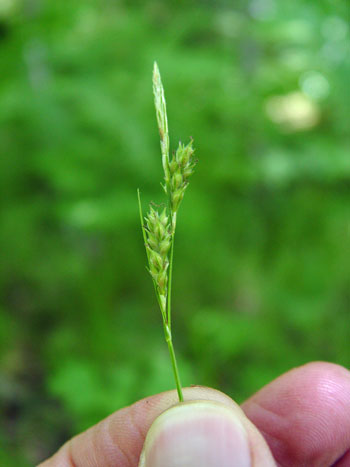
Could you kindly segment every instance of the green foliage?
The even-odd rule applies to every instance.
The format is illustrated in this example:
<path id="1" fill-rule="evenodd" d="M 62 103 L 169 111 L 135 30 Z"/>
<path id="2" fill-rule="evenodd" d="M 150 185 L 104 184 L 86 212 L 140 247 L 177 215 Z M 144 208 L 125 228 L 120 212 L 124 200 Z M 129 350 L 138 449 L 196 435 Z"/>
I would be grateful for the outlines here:
<path id="1" fill-rule="evenodd" d="M 350 366 L 349 335 L 350 270 L 349 215 L 350 191 L 348 59 L 349 30 L 345 3 L 327 0 L 282 2 L 261 0 L 230 2 L 175 2 L 167 1 L 133 2 L 51 1 L 31 2 L 12 0 L 0 7 L 1 74 L 0 138 L 1 246 L 0 382 L 1 426 L 0 465 L 29 466 L 52 453 L 67 438 L 119 408 L 149 394 L 172 388 L 171 372 L 155 298 L 150 294 L 149 278 L 144 272 L 144 255 L 134 187 L 142 187 L 144 199 L 158 200 L 161 168 L 150 82 L 153 60 L 159 61 L 166 90 L 172 141 L 186 140 L 190 128 L 200 160 L 195 182 L 186 195 L 177 232 L 174 272 L 174 336 L 183 383 L 214 385 L 240 401 L 281 372 L 314 359 L 324 359 Z"/>

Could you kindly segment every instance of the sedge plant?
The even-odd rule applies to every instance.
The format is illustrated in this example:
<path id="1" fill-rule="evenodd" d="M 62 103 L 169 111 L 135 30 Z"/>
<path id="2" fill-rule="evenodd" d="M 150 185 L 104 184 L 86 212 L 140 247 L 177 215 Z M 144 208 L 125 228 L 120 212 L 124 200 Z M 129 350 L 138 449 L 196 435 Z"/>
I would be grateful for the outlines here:
<path id="1" fill-rule="evenodd" d="M 172 338 L 172 322 L 171 297 L 175 234 L 177 221 L 177 214 L 190 178 L 193 173 L 196 162 L 194 155 L 193 143 L 192 138 L 186 146 L 180 142 L 176 151 L 170 156 L 170 150 L 166 104 L 160 73 L 156 61 L 153 70 L 153 89 L 156 114 L 160 138 L 161 157 L 164 174 L 164 182 L 162 186 L 167 198 L 167 205 L 161 210 L 154 205 L 150 204 L 148 214 L 144 217 L 142 211 L 140 193 L 138 189 L 138 200 L 140 217 L 144 243 L 147 255 L 148 269 L 152 279 L 156 296 L 162 317 L 164 332 L 170 355 L 179 401 L 183 401 L 182 388 Z"/>

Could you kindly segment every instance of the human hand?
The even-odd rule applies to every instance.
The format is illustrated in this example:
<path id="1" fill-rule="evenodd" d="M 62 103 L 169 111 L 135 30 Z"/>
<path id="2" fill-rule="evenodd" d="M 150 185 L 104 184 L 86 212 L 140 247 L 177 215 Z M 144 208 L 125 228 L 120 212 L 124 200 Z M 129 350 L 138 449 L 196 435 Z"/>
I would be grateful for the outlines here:
<path id="1" fill-rule="evenodd" d="M 140 465 L 144 467 L 214 467 L 245 466 L 262 467 L 277 466 L 327 466 L 350 467 L 350 372 L 344 368 L 330 363 L 314 362 L 287 372 L 263 388 L 240 407 L 220 391 L 202 387 L 192 387 L 184 390 L 185 403 L 177 404 L 176 392 L 172 391 L 149 397 L 116 412 L 92 428 L 68 441 L 54 456 L 42 463 L 39 467 L 130 467 L 138 465 L 141 451 L 144 444 Z"/>

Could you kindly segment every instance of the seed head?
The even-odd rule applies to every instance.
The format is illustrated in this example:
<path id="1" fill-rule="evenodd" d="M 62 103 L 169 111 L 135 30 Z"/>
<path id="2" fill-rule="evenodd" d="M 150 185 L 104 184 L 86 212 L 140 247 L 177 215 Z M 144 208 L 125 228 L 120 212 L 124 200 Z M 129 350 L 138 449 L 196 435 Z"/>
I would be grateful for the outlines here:
<path id="1" fill-rule="evenodd" d="M 185 146 L 180 142 L 176 152 L 173 156 L 169 164 L 170 182 L 170 190 L 171 206 L 172 212 L 177 212 L 184 195 L 185 190 L 188 184 L 188 179 L 193 173 L 196 162 L 193 156 L 194 152 L 191 139 L 190 143 Z"/>
<path id="2" fill-rule="evenodd" d="M 166 296 L 167 288 L 167 270 L 169 265 L 168 254 L 171 244 L 171 231 L 168 217 L 166 211 L 166 207 L 160 214 L 150 205 L 150 210 L 145 219 L 146 245 L 149 257 L 149 271 L 159 291 L 159 294 Z"/>
<path id="3" fill-rule="evenodd" d="M 177 218 L 177 211 L 182 200 L 190 177 L 193 173 L 196 162 L 193 157 L 194 151 L 191 138 L 190 144 L 184 145 L 180 142 L 177 150 L 170 159 L 169 152 L 170 146 L 169 142 L 168 125 L 164 91 L 158 67 L 154 62 L 153 75 L 153 90 L 157 121 L 159 131 L 163 170 L 164 170 L 164 181 L 161 185 L 167 196 L 168 200 L 169 216 L 165 208 L 161 213 L 151 206 L 148 215 L 143 218 L 140 194 L 138 189 L 138 202 L 144 242 L 146 248 L 149 270 L 153 280 L 156 294 L 162 316 L 166 340 L 168 344 L 174 372 L 179 399 L 179 402 L 184 401 L 171 336 L 171 290 L 174 240 Z"/>

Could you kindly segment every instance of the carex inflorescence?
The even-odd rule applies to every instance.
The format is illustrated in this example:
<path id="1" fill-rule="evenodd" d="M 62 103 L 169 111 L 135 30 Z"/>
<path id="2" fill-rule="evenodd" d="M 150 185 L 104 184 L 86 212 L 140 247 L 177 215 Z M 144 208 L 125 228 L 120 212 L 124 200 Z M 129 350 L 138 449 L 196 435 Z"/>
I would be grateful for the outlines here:
<path id="1" fill-rule="evenodd" d="M 160 215 L 151 205 L 150 210 L 145 219 L 146 244 L 146 248 L 148 252 L 149 264 L 149 271 L 158 290 L 161 301 L 161 308 L 162 314 L 165 309 L 166 305 L 168 278 L 168 272 L 169 262 L 168 255 L 171 245 L 171 228 L 165 207 Z"/>
<path id="2" fill-rule="evenodd" d="M 170 180 L 170 185 L 168 189 L 170 193 L 171 206 L 171 210 L 174 214 L 177 211 L 184 195 L 185 190 L 188 184 L 188 179 L 193 173 L 196 162 L 193 157 L 194 151 L 191 140 L 186 146 L 180 142 L 177 150 L 175 154 L 173 154 L 172 159 L 169 164 Z"/>
<path id="3" fill-rule="evenodd" d="M 164 92 L 158 67 L 155 62 L 153 72 L 153 89 L 157 120 L 160 138 L 160 143 L 164 176 L 164 190 L 168 198 L 168 205 L 159 212 L 152 203 L 146 218 L 142 214 L 140 192 L 138 191 L 139 205 L 141 224 L 148 262 L 148 268 L 153 280 L 156 295 L 162 315 L 164 331 L 170 354 L 178 393 L 179 401 L 183 400 L 181 385 L 172 341 L 171 326 L 171 288 L 175 230 L 178 210 L 188 184 L 189 178 L 193 173 L 196 162 L 193 156 L 194 152 L 192 138 L 186 146 L 180 142 L 176 151 L 169 158 L 169 142 L 168 125 Z"/>

